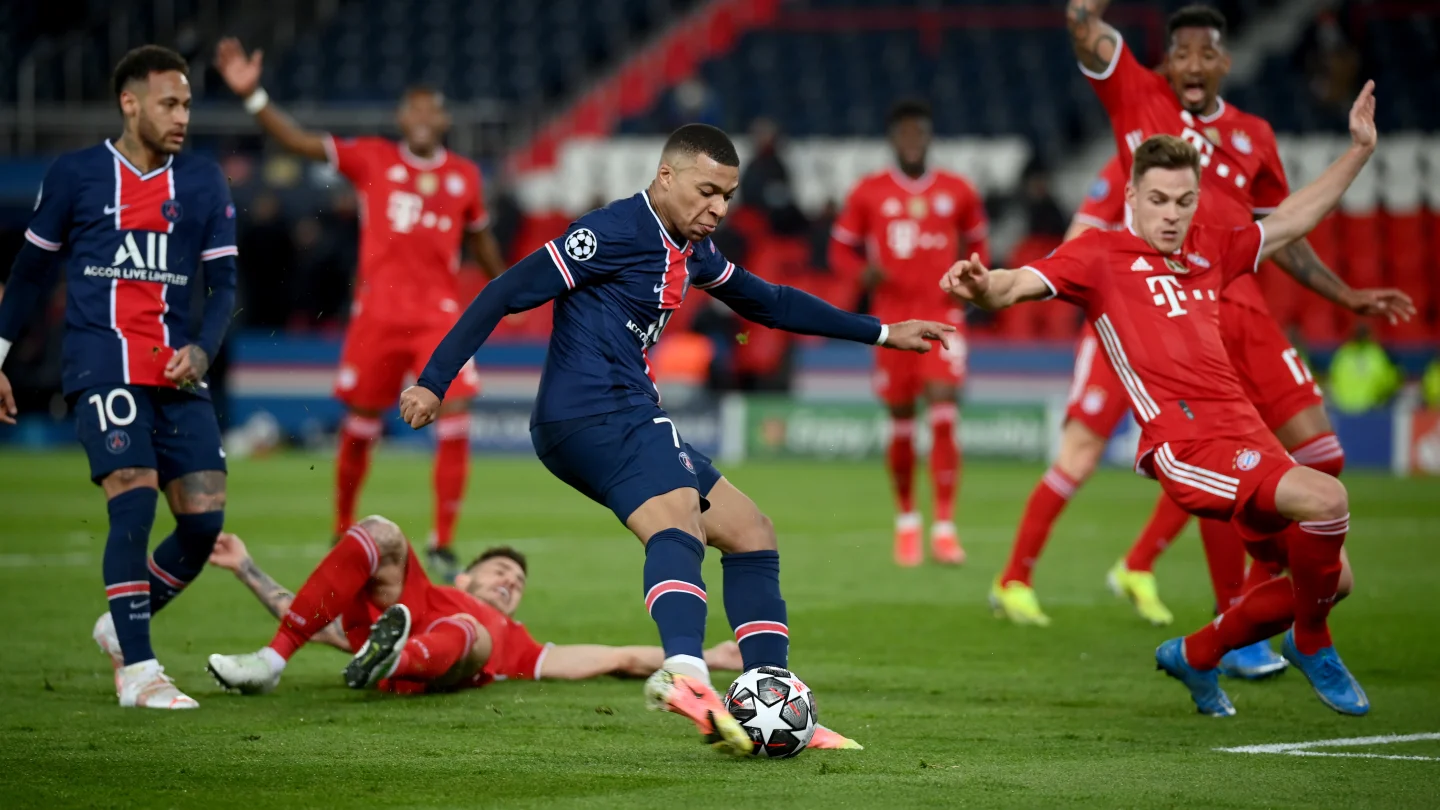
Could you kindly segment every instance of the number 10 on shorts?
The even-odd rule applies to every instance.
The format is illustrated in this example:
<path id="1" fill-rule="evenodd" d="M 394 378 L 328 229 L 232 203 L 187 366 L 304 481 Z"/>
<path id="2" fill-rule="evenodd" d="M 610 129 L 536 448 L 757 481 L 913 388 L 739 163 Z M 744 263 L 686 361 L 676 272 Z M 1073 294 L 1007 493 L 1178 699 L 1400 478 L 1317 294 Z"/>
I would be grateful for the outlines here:
<path id="1" fill-rule="evenodd" d="M 97 393 L 87 398 L 87 403 L 95 407 L 101 432 L 109 430 L 111 426 L 123 427 L 133 423 L 137 415 L 136 403 L 130 391 L 121 388 L 109 391 L 104 397 Z M 117 411 L 117 401 L 122 401 L 123 415 Z"/>

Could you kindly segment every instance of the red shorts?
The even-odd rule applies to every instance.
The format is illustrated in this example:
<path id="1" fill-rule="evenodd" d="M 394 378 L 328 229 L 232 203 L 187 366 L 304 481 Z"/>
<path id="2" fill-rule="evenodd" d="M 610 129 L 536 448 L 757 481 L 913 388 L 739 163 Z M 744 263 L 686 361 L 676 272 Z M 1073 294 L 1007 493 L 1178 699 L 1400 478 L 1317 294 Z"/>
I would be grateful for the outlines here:
<path id="1" fill-rule="evenodd" d="M 1260 431 L 1243 438 L 1197 439 L 1160 443 L 1140 459 L 1138 469 L 1161 482 L 1163 490 L 1186 511 L 1199 517 L 1230 521 L 1240 529 L 1243 538 L 1252 542 L 1267 538 L 1289 522 L 1274 512 L 1274 491 L 1281 477 L 1297 465 L 1270 431 Z"/>
<path id="2" fill-rule="evenodd" d="M 922 354 L 881 348 L 876 350 L 873 384 L 875 393 L 887 406 L 912 405 L 922 394 L 928 382 L 957 388 L 963 384 L 966 372 L 968 349 L 965 339 L 957 324 L 957 332 L 948 335 L 949 348 L 942 348 L 936 343 L 930 352 Z"/>
<path id="3" fill-rule="evenodd" d="M 1223 340 L 1232 365 L 1236 370 L 1246 395 L 1255 406 L 1262 420 L 1272 430 L 1276 430 L 1300 412 L 1312 406 L 1323 405 L 1323 396 L 1310 371 L 1271 316 L 1243 306 L 1226 304 L 1222 299 L 1220 326 Z"/>
<path id="4" fill-rule="evenodd" d="M 347 332 L 334 391 L 336 397 L 352 408 L 383 411 L 396 405 L 404 383 L 419 376 L 433 351 L 454 323 L 454 317 L 441 316 L 419 327 L 367 318 L 362 315 L 352 321 Z M 480 391 L 479 377 L 472 360 L 466 363 L 448 391 L 446 399 L 475 397 Z"/>
<path id="5" fill-rule="evenodd" d="M 1087 323 L 1077 346 L 1074 374 L 1065 418 L 1067 423 L 1072 420 L 1077 421 L 1096 434 L 1108 438 L 1131 407 L 1128 395 L 1101 347 L 1094 329 Z"/>

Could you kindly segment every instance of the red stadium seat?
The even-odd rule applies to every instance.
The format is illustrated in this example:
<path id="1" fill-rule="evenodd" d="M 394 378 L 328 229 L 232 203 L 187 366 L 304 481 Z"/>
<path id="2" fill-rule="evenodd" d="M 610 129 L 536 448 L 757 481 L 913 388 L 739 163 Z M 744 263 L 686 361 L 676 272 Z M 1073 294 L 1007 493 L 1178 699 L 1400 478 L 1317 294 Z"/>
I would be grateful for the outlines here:
<path id="1" fill-rule="evenodd" d="M 1342 216 L 1340 220 L 1341 246 L 1344 252 L 1344 274 L 1352 286 L 1361 287 L 1379 286 L 1384 283 L 1382 221 L 1383 216 L 1378 214 Z"/>

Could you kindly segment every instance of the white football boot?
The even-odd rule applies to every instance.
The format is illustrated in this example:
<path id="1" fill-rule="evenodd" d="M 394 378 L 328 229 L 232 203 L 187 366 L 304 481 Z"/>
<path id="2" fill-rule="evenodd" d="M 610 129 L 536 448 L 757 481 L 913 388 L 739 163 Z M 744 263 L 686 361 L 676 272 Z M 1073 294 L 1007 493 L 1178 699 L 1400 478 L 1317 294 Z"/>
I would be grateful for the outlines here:
<path id="1" fill-rule="evenodd" d="M 123 654 L 116 633 L 112 615 L 107 610 L 95 622 L 92 632 L 92 637 L 103 653 L 109 657 L 113 668 L 117 697 L 120 692 L 120 671 L 125 666 Z"/>
<path id="2" fill-rule="evenodd" d="M 120 706 L 173 710 L 198 708 L 198 702 L 175 687 L 171 678 L 164 674 L 164 669 L 155 659 L 122 667 L 117 674 Z"/>
<path id="3" fill-rule="evenodd" d="M 278 685 L 282 671 L 275 671 L 259 652 L 234 655 L 213 654 L 208 658 L 207 670 L 223 688 L 246 695 L 263 694 L 270 692 Z"/>

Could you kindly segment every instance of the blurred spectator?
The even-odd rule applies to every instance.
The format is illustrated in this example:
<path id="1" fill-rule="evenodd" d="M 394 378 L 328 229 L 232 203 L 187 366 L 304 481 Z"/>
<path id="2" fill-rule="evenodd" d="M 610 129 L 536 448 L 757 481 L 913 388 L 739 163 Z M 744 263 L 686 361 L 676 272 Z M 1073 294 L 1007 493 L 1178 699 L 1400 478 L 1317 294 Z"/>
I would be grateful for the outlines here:
<path id="1" fill-rule="evenodd" d="M 300 329 L 336 326 L 348 318 L 352 276 L 355 268 L 354 247 L 358 238 L 355 234 L 353 200 L 347 220 L 346 211 L 331 211 L 320 217 L 305 217 L 295 224 L 293 236 L 296 253 L 297 299 L 290 317 L 290 326 Z"/>
<path id="2" fill-rule="evenodd" d="M 1308 78 L 1309 87 L 1314 98 L 1327 108 L 1339 112 L 1348 110 L 1358 89 L 1358 80 L 1361 64 L 1358 50 L 1351 44 L 1334 11 L 1327 8 L 1321 12 L 1306 33 L 1299 52 L 1301 66 Z"/>
<path id="3" fill-rule="evenodd" d="M 1440 354 L 1430 360 L 1424 372 L 1421 384 L 1424 406 L 1429 409 L 1440 411 Z"/>
<path id="4" fill-rule="evenodd" d="M 1054 198 L 1051 189 L 1051 182 L 1048 167 L 1038 160 L 1031 160 L 1022 177 L 1021 203 L 1024 207 L 1027 225 L 1027 233 L 1032 236 L 1045 236 L 1062 237 L 1067 230 L 1069 221 Z"/>
<path id="5" fill-rule="evenodd" d="M 835 273 L 836 269 L 829 267 L 829 253 L 831 238 L 831 232 L 838 214 L 837 204 L 832 200 L 827 200 L 824 207 L 810 224 L 808 237 L 811 248 L 811 264 L 816 270 L 828 273 Z"/>
<path id="6" fill-rule="evenodd" d="M 668 131 L 689 123 L 701 123 L 716 126 L 722 126 L 723 113 L 718 97 L 699 77 L 692 77 L 677 85 L 668 95 L 665 122 Z"/>
<path id="7" fill-rule="evenodd" d="M 662 341 L 656 345 L 653 363 L 653 370 L 668 407 L 685 407 L 699 398 L 708 384 L 715 353 L 714 345 L 708 337 L 692 331 L 681 331 L 673 334 L 667 333 Z"/>
<path id="8" fill-rule="evenodd" d="M 803 233 L 807 225 L 806 219 L 795 203 L 789 171 L 779 154 L 779 131 L 771 120 L 762 117 L 754 120 L 750 132 L 754 149 L 754 153 L 741 175 L 739 193 L 741 204 L 758 208 L 765 214 L 771 231 L 778 235 L 787 236 Z"/>
<path id="9" fill-rule="evenodd" d="M 243 213 L 238 241 L 240 269 L 239 278 L 238 322 L 252 327 L 278 327 L 286 323 L 296 291 L 290 287 L 295 277 L 293 271 L 295 257 L 289 229 L 283 221 L 280 201 L 274 193 L 262 190 L 252 201 Z"/>
<path id="10" fill-rule="evenodd" d="M 1386 353 L 1383 347 L 1372 339 L 1370 326 L 1364 321 L 1357 323 L 1353 337 L 1338 348 L 1330 365 L 1328 383 L 1331 404 L 1338 410 L 1345 413 L 1362 413 L 1385 405 L 1397 390 L 1401 382 L 1400 372 Z"/>

